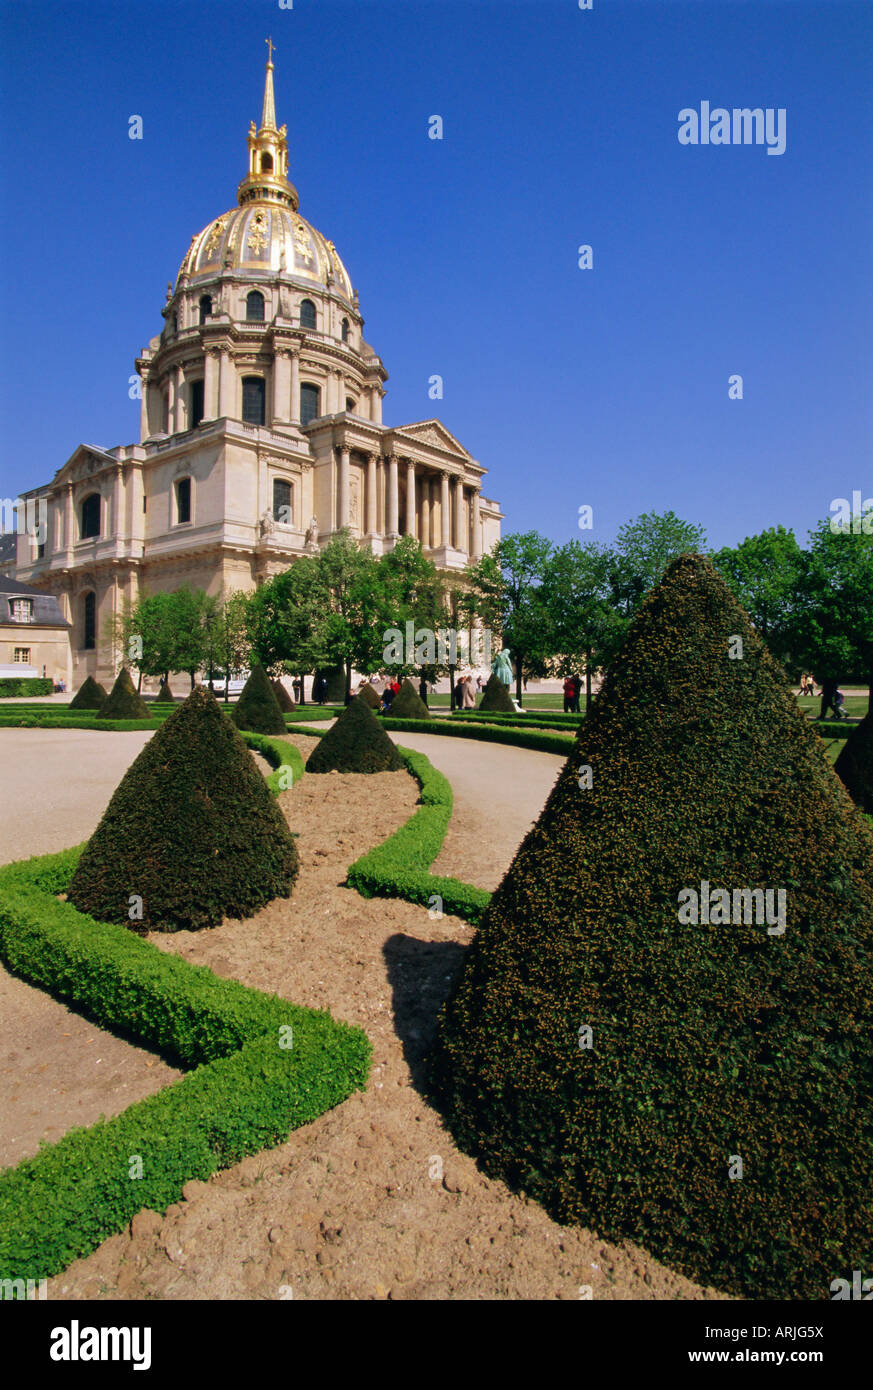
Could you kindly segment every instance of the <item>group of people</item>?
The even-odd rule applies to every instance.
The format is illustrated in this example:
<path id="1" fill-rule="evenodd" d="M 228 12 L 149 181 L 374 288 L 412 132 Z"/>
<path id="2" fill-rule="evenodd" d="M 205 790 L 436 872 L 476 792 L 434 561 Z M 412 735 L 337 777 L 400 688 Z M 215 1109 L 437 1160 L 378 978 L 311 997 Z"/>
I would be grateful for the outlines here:
<path id="1" fill-rule="evenodd" d="M 799 694 L 802 696 L 806 695 L 812 697 L 816 695 L 814 679 L 812 674 L 802 673 L 800 679 L 800 685 Z"/>
<path id="2" fill-rule="evenodd" d="M 482 691 L 483 685 L 481 676 L 476 677 L 475 684 L 472 674 L 460 676 L 456 682 L 454 691 L 456 708 L 465 709 L 471 709 L 476 707 L 476 695 Z"/>
<path id="3" fill-rule="evenodd" d="M 580 698 L 582 687 L 582 681 L 581 676 L 574 674 L 567 677 L 563 683 L 563 703 L 564 713 L 572 712 L 580 713 Z"/>

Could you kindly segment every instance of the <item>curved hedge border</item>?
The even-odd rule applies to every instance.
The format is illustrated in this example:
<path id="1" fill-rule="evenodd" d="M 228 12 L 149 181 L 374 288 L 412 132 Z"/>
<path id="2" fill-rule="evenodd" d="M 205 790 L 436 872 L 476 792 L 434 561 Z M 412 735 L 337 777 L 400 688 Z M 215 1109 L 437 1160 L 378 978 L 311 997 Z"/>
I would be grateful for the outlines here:
<path id="1" fill-rule="evenodd" d="M 400 732 L 404 730 L 450 737 L 466 737 L 488 742 L 496 742 L 524 748 L 567 756 L 573 744 L 573 735 L 555 731 L 518 729 L 513 726 L 505 728 L 489 724 L 465 723 L 436 720 L 393 719 L 389 716 L 382 716 L 381 721 L 386 728 Z"/>
<path id="2" fill-rule="evenodd" d="M 579 727 L 584 716 L 552 715 L 548 712 L 514 715 L 481 713 L 477 711 L 455 711 L 448 716 L 451 721 L 494 724 L 501 727 L 535 728 L 576 731 Z"/>
<path id="3" fill-rule="evenodd" d="M 0 868 L 0 958 L 23 979 L 60 997 L 104 1027 L 116 1029 L 193 1071 L 110 1120 L 72 1131 L 0 1175 L 0 1270 L 5 1278 L 49 1278 L 123 1228 L 142 1207 L 163 1211 L 178 1199 L 187 1180 L 202 1179 L 250 1154 L 283 1142 L 291 1130 L 309 1122 L 365 1086 L 371 1057 L 370 1041 L 360 1029 L 333 1020 L 328 1012 L 305 1008 L 233 981 L 163 951 L 121 926 L 96 922 L 56 896 L 67 886 L 82 848 L 77 848 Z M 294 778 L 302 773 L 302 760 L 294 746 L 255 736 L 246 740 L 278 767 L 288 766 Z M 132 1157 L 142 1159 L 142 1178 L 130 1178 Z"/>

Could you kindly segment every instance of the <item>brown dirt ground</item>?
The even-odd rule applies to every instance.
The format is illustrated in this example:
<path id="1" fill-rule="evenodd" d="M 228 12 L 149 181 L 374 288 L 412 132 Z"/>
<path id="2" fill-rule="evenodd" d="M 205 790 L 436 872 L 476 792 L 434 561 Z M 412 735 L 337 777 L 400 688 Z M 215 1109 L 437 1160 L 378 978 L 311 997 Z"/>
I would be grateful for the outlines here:
<path id="1" fill-rule="evenodd" d="M 292 899 L 274 901 L 248 922 L 227 921 L 215 930 L 152 938 L 160 948 L 301 1004 L 330 1008 L 334 1016 L 362 1026 L 372 1041 L 375 1059 L 367 1089 L 291 1136 L 285 1144 L 241 1162 L 205 1183 L 191 1182 L 165 1215 L 141 1211 L 129 1227 L 50 1282 L 49 1296 L 89 1299 L 359 1299 L 578 1299 L 587 1286 L 595 1299 L 682 1299 L 718 1297 L 667 1269 L 635 1245 L 611 1245 L 585 1229 L 561 1227 L 536 1205 L 481 1174 L 472 1159 L 456 1150 L 440 1118 L 417 1090 L 436 1013 L 473 931 L 452 916 L 432 921 L 424 908 L 393 900 L 365 900 L 342 885 L 346 866 L 409 817 L 418 791 L 405 772 L 367 776 L 331 774 L 307 777 L 280 800 L 298 839 L 302 871 Z M 314 741 L 293 736 L 301 749 Z M 503 852 L 502 870 L 515 846 Z"/>

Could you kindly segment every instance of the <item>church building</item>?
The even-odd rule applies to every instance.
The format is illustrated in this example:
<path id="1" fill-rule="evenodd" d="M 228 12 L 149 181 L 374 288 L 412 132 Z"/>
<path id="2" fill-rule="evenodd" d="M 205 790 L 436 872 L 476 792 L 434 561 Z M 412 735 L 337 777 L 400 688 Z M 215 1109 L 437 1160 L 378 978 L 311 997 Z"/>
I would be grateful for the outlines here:
<path id="1" fill-rule="evenodd" d="M 189 586 L 215 593 L 251 590 L 307 552 L 314 552 L 342 527 L 380 555 L 405 534 L 418 538 L 427 557 L 443 570 L 460 570 L 500 539 L 499 505 L 481 494 L 484 469 L 437 418 L 389 428 L 381 418 L 387 371 L 365 338 L 357 292 L 335 247 L 299 213 L 298 192 L 289 179 L 287 129 L 276 125 L 271 49 L 260 126 L 251 123 L 247 139 L 247 171 L 237 189 L 237 204 L 194 235 L 161 312 L 165 326 L 135 361 L 141 388 L 141 442 L 108 449 L 81 443 L 49 484 L 22 495 L 25 512 L 45 522 L 18 535 L 14 579 L 56 596 L 71 633 L 70 669 L 58 672 L 77 688 L 88 674 L 105 682 L 113 677 L 117 658 L 106 639 L 108 620 L 141 594 Z"/>

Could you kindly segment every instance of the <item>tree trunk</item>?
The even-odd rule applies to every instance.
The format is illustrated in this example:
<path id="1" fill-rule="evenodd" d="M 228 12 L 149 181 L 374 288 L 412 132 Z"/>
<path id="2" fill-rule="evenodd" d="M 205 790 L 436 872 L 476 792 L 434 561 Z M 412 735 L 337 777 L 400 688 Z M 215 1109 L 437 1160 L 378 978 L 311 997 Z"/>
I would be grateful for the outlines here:
<path id="1" fill-rule="evenodd" d="M 141 668 L 138 674 L 137 692 L 141 695 L 142 682 L 143 676 Z"/>
<path id="2" fill-rule="evenodd" d="M 452 665 L 449 665 L 450 691 L 450 711 L 454 711 L 456 707 L 455 686 L 455 679 L 456 667 Z"/>
<path id="3" fill-rule="evenodd" d="M 195 685 L 195 671 L 191 670 L 189 672 L 190 684 L 190 688 L 193 692 Z"/>
<path id="4" fill-rule="evenodd" d="M 348 707 L 351 697 L 351 681 L 352 663 L 349 658 L 344 664 L 345 676 L 345 687 L 344 704 Z"/>
<path id="5" fill-rule="evenodd" d="M 591 650 L 585 652 L 585 670 L 586 692 L 586 716 L 590 713 L 590 709 L 592 700 L 591 663 Z"/>
<path id="6" fill-rule="evenodd" d="M 522 659 L 521 654 L 517 654 L 516 663 L 516 676 L 515 680 L 516 688 L 516 700 L 520 706 L 522 703 Z"/>
<path id="7" fill-rule="evenodd" d="M 835 711 L 833 700 L 838 684 L 837 680 L 828 678 L 821 681 L 821 699 L 820 712 L 818 718 L 823 721 L 826 717 L 826 711 L 830 708 Z"/>

